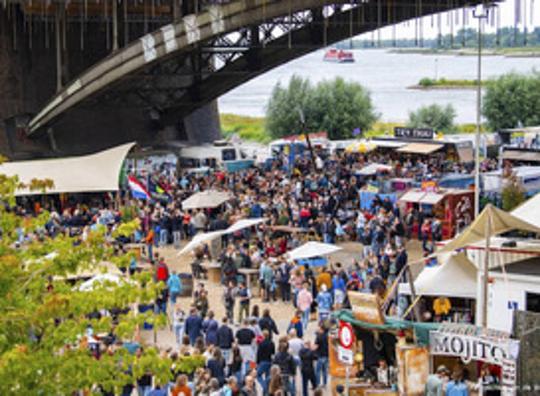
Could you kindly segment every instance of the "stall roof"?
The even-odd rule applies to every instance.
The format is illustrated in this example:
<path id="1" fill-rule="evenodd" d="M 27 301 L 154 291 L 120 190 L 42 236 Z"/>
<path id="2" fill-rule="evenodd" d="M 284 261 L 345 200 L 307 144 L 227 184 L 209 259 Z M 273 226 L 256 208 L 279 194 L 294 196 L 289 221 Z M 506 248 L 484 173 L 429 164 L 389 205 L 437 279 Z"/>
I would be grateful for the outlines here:
<path id="1" fill-rule="evenodd" d="M 338 246 L 331 244 L 324 243 L 313 241 L 309 241 L 304 244 L 286 253 L 291 260 L 305 259 L 314 257 L 318 257 L 327 256 L 336 252 L 342 250 L 342 248 Z"/>
<path id="2" fill-rule="evenodd" d="M 20 183 L 30 184 L 33 179 L 43 180 L 48 179 L 53 181 L 54 186 L 44 192 L 40 190 L 32 191 L 26 188 L 19 189 L 15 192 L 16 196 L 47 194 L 91 192 L 115 191 L 119 190 L 119 178 L 122 165 L 129 150 L 136 144 L 132 142 L 93 154 L 82 156 L 29 161 L 9 162 L 0 165 L 0 173 L 9 176 L 18 176 Z"/>
<path id="3" fill-rule="evenodd" d="M 371 163 L 358 171 L 358 174 L 369 176 L 370 175 L 374 175 L 378 172 L 382 170 L 383 171 L 391 171 L 392 167 L 388 165 L 377 163 Z"/>
<path id="4" fill-rule="evenodd" d="M 441 193 L 431 192 L 427 192 L 420 190 L 410 190 L 404 194 L 398 201 L 407 202 L 434 205 L 440 202 L 444 198 L 446 193 L 442 192 Z"/>
<path id="5" fill-rule="evenodd" d="M 422 270 L 414 282 L 415 290 L 418 295 L 429 296 L 440 296 L 476 299 L 477 277 L 477 270 L 474 264 L 467 258 L 466 253 L 462 253 L 449 255 L 444 260 L 443 264 L 435 267 L 427 267 Z M 410 294 L 410 285 L 402 282 L 399 286 L 400 293 L 405 294 Z"/>
<path id="6" fill-rule="evenodd" d="M 399 200 L 399 201 L 406 202 L 419 203 L 422 198 L 425 194 L 425 192 L 418 190 L 408 190 Z"/>
<path id="7" fill-rule="evenodd" d="M 432 143 L 410 143 L 406 145 L 397 149 L 396 151 L 405 153 L 422 154 L 430 154 L 442 148 L 443 146 L 442 144 Z"/>
<path id="8" fill-rule="evenodd" d="M 540 152 L 532 151 L 509 150 L 505 150 L 503 153 L 503 159 L 508 160 L 527 161 L 536 162 L 540 162 Z"/>
<path id="9" fill-rule="evenodd" d="M 418 322 L 408 321 L 394 317 L 385 317 L 385 324 L 380 325 L 357 320 L 350 310 L 341 310 L 333 313 L 333 315 L 338 319 L 359 327 L 370 330 L 395 331 L 407 329 L 413 329 L 415 333 L 418 343 L 425 345 L 429 345 L 429 331 L 438 330 L 441 324 L 440 323 L 424 322 Z"/>
<path id="10" fill-rule="evenodd" d="M 408 143 L 402 142 L 404 141 L 388 140 L 380 140 L 374 139 L 370 142 L 378 147 L 389 148 L 399 148 L 404 146 Z"/>
<path id="11" fill-rule="evenodd" d="M 532 213 L 537 214 L 540 210 L 540 193 L 534 196 L 519 206 L 511 212 L 513 215 L 536 226 L 540 228 L 540 216 L 531 216 Z"/>
<path id="12" fill-rule="evenodd" d="M 435 205 L 445 198 L 445 194 L 438 193 L 432 192 L 428 192 L 421 198 L 420 203 L 425 204 Z"/>

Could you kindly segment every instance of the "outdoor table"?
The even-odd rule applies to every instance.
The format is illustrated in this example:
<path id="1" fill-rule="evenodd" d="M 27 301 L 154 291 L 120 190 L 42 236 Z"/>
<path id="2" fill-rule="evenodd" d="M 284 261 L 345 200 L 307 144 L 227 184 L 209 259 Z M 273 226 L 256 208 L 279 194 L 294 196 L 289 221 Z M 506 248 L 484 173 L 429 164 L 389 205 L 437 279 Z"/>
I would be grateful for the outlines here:
<path id="1" fill-rule="evenodd" d="M 257 284 L 259 274 L 259 270 L 257 269 L 245 268 L 240 268 L 239 270 L 238 268 L 238 273 L 244 276 L 246 283 L 246 287 L 251 290 L 251 291 L 254 297 L 255 296 L 253 288 L 251 288 L 251 284 L 253 279 L 254 279 L 254 284 Z M 260 297 L 261 291 L 260 292 L 260 287 L 257 288 L 258 292 L 257 297 Z"/>
<path id="2" fill-rule="evenodd" d="M 208 279 L 211 282 L 220 284 L 221 280 L 221 265 L 217 262 L 210 262 L 206 261 L 201 264 L 202 268 L 206 270 Z"/>

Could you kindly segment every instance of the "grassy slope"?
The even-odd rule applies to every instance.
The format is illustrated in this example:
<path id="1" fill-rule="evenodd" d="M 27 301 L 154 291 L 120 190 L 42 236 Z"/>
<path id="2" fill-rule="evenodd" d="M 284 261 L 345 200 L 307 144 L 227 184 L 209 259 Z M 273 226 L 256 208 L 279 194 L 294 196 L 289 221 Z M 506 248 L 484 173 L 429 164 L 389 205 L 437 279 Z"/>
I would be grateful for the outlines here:
<path id="1" fill-rule="evenodd" d="M 267 143 L 273 140 L 270 136 L 266 134 L 264 126 L 264 117 L 251 117 L 232 114 L 221 114 L 220 117 L 223 134 L 226 138 L 237 133 L 241 139 L 263 143 Z M 372 127 L 365 135 L 367 138 L 385 135 L 392 136 L 394 127 L 404 125 L 403 123 L 385 122 L 376 122 Z M 455 133 L 471 133 L 475 131 L 475 124 L 463 124 L 456 126 Z"/>

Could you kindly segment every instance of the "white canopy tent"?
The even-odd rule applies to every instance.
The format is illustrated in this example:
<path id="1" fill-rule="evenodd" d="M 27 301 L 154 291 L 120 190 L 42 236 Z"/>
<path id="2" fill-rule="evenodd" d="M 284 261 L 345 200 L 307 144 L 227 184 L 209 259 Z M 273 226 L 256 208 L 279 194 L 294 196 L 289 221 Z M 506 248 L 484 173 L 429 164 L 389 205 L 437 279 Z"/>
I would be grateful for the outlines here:
<path id="1" fill-rule="evenodd" d="M 243 229 L 252 227 L 260 224 L 268 220 L 265 218 L 250 218 L 248 219 L 242 219 L 237 221 L 232 225 L 223 231 L 223 234 L 227 234 L 234 233 Z"/>
<path id="2" fill-rule="evenodd" d="M 179 256 L 190 252 L 198 247 L 203 244 L 210 242 L 215 239 L 223 235 L 223 231 L 211 231 L 213 232 L 200 233 L 195 236 L 187 245 L 182 248 L 178 254 Z"/>
<path id="3" fill-rule="evenodd" d="M 54 186 L 44 192 L 40 190 L 32 191 L 27 188 L 18 189 L 15 193 L 16 197 L 28 195 L 90 192 L 117 191 L 119 187 L 119 178 L 122 165 L 126 156 L 135 143 L 132 142 L 93 154 L 82 156 L 28 161 L 8 162 L 0 165 L 0 173 L 9 176 L 18 176 L 20 182 L 28 185 L 33 180 L 52 180 Z"/>
<path id="4" fill-rule="evenodd" d="M 536 215 L 540 212 L 540 192 L 526 201 L 511 212 L 512 215 L 535 226 L 540 228 L 540 216 Z"/>
<path id="5" fill-rule="evenodd" d="M 362 175 L 369 176 L 377 174 L 377 172 L 382 171 L 391 171 L 392 167 L 388 165 L 377 163 L 372 163 L 359 170 L 358 174 Z"/>
<path id="6" fill-rule="evenodd" d="M 343 249 L 338 246 L 331 244 L 322 243 L 320 242 L 310 241 L 288 252 L 287 255 L 291 260 L 307 259 L 309 258 L 327 256 Z"/>
<path id="7" fill-rule="evenodd" d="M 95 287 L 100 286 L 106 284 L 115 284 L 117 285 L 125 281 L 119 276 L 114 274 L 110 274 L 106 273 L 107 274 L 101 274 L 97 275 L 90 279 L 80 284 L 78 288 L 79 291 L 89 291 L 94 290 Z"/>
<path id="8" fill-rule="evenodd" d="M 195 209 L 211 208 L 215 208 L 219 206 L 230 199 L 231 199 L 231 195 L 227 192 L 220 191 L 216 190 L 208 190 L 199 192 L 192 195 L 181 203 L 184 210 Z"/>
<path id="9" fill-rule="evenodd" d="M 210 242 L 215 239 L 224 235 L 236 232 L 246 228 L 252 227 L 262 223 L 266 221 L 266 218 L 254 218 L 250 219 L 243 219 L 239 220 L 225 230 L 221 230 L 204 233 L 200 233 L 195 236 L 185 247 L 181 249 L 178 255 L 188 253 L 203 244 Z"/>
<path id="10" fill-rule="evenodd" d="M 464 252 L 456 254 L 446 254 L 441 265 L 434 267 L 427 267 L 422 270 L 414 282 L 415 291 L 417 295 L 428 296 L 440 296 L 476 299 L 477 291 L 477 268 L 467 257 Z M 400 283 L 399 288 L 400 294 L 411 294 L 409 283 Z"/>

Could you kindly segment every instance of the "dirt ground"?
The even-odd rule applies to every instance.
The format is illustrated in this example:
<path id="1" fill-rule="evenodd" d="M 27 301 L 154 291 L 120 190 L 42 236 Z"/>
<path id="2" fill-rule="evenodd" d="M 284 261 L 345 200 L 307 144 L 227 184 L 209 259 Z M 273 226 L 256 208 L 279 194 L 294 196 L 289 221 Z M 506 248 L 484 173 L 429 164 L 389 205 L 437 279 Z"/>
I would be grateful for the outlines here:
<path id="1" fill-rule="evenodd" d="M 265 308 L 269 308 L 272 316 L 277 323 L 280 334 L 284 334 L 295 310 L 291 303 L 284 303 L 280 300 L 273 302 L 262 302 L 256 291 L 254 291 L 254 297 L 251 301 L 251 307 L 258 305 L 261 313 Z M 171 271 L 175 270 L 180 273 L 191 273 L 190 264 L 193 256 L 189 255 L 178 256 L 178 250 L 170 247 L 156 249 L 165 260 Z M 200 282 L 204 283 L 209 295 L 210 310 L 214 311 L 216 319 L 219 321 L 225 316 L 225 310 L 222 301 L 223 288 L 219 284 L 205 280 L 206 281 L 196 281 L 195 285 Z M 347 266 L 351 263 L 353 259 L 360 259 L 362 248 L 361 244 L 354 242 L 339 243 L 343 250 L 333 255 L 330 260 L 331 263 L 340 262 Z M 163 348 L 175 348 L 175 341 L 173 332 L 169 329 L 165 329 L 156 331 L 155 335 L 153 331 L 143 331 L 141 335 L 144 340 L 149 343 L 153 343 L 155 337 L 157 341 L 157 345 Z M 417 241 L 410 241 L 407 245 L 407 249 L 409 256 L 409 262 L 417 260 L 421 258 L 421 244 Z M 193 302 L 192 298 L 185 297 L 178 300 L 183 309 L 188 312 L 190 307 Z M 311 340 L 316 329 L 316 322 L 311 322 L 308 328 L 307 335 Z M 257 285 L 252 285 L 255 290 L 257 290 Z M 419 270 L 414 271 L 417 266 L 412 268 L 414 273 Z M 237 310 L 235 310 L 235 320 L 236 318 Z"/>

